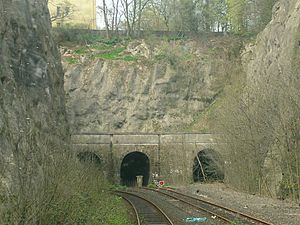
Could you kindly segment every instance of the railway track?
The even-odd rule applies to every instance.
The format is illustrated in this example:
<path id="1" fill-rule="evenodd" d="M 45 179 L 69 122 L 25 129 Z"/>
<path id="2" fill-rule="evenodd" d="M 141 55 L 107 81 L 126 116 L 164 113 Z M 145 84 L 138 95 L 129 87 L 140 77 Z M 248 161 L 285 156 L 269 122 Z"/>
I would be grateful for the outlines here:
<path id="1" fill-rule="evenodd" d="M 137 225 L 175 225 L 171 220 L 156 204 L 149 200 L 143 197 L 130 192 L 118 191 L 115 192 L 115 193 L 125 199 L 133 208 L 136 215 L 136 217 Z"/>
<path id="2" fill-rule="evenodd" d="M 171 189 L 162 188 L 158 189 L 147 188 L 143 188 L 143 190 L 152 191 L 156 192 L 163 195 L 167 196 L 170 198 L 175 199 L 195 208 L 209 213 L 212 217 L 217 218 L 227 223 L 232 224 L 232 222 L 237 222 L 235 223 L 246 225 L 246 224 L 253 225 L 273 225 L 273 224 L 246 214 L 220 205 L 203 199 L 198 198 L 178 192 Z"/>

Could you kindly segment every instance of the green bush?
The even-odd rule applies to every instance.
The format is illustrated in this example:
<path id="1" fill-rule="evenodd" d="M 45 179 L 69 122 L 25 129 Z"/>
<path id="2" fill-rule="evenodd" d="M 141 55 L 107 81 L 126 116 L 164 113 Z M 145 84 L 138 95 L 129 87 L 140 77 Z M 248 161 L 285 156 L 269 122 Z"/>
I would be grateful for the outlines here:
<path id="1" fill-rule="evenodd" d="M 55 142 L 49 142 L 42 146 L 43 150 L 34 145 L 30 146 L 20 147 L 20 151 L 24 153 L 29 149 L 34 156 L 31 160 L 20 157 L 17 162 L 17 168 L 22 168 L 19 173 L 12 177 L 12 186 L 8 187 L 0 183 L 0 225 L 6 225 L 74 225 L 130 225 L 125 204 L 120 198 L 112 194 L 110 190 L 111 186 L 103 176 L 100 168 L 96 166 L 87 166 L 90 164 L 81 164 L 76 157 L 70 157 L 68 153 L 63 151 L 60 145 L 55 146 Z M 0 176 L 3 176 L 4 171 L 0 171 Z M 41 157 L 35 157 L 39 155 L 40 153 Z"/>
<path id="2" fill-rule="evenodd" d="M 130 224 L 127 218 L 126 213 L 125 205 L 120 198 L 111 194 L 109 190 L 110 186 L 99 174 L 102 172 L 95 168 L 90 168 L 86 169 L 82 168 L 84 170 L 69 171 L 70 176 L 62 181 L 58 187 L 58 193 L 59 193 L 51 204 L 47 213 L 44 217 L 42 224 L 56 224 L 60 221 L 64 222 L 61 224 L 75 224 L 82 225 L 86 224 L 91 225 L 101 224 L 108 225 L 125 225 Z M 73 179 L 77 177 L 81 179 Z"/>

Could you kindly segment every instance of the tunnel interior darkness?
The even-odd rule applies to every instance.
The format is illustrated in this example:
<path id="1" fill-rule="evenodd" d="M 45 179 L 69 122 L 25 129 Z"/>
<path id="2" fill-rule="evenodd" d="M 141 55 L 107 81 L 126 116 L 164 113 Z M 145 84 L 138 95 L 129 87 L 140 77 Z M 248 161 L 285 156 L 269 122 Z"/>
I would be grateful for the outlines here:
<path id="1" fill-rule="evenodd" d="M 200 151 L 194 159 L 193 170 L 193 178 L 194 182 L 206 182 L 219 181 L 223 181 L 224 179 L 224 169 L 223 171 L 224 164 L 219 153 L 211 149 L 206 149 L 201 151 Z"/>
<path id="2" fill-rule="evenodd" d="M 100 157 L 95 154 L 96 153 L 88 152 L 80 152 L 77 156 L 80 162 L 85 165 L 89 166 L 98 167 L 96 168 L 101 168 L 101 161 Z"/>
<path id="3" fill-rule="evenodd" d="M 143 186 L 147 186 L 149 181 L 150 169 L 150 165 L 149 158 L 144 153 L 138 152 L 134 152 L 127 154 L 122 161 L 120 170 L 121 182 L 122 185 L 131 186 L 135 186 L 136 184 L 136 176 L 142 175 L 143 177 Z"/>

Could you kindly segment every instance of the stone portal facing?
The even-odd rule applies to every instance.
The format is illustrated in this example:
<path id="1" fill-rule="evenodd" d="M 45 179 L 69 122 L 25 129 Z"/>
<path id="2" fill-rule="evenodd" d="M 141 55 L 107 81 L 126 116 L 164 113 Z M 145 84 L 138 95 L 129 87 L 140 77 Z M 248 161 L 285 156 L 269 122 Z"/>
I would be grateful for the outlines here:
<path id="1" fill-rule="evenodd" d="M 115 183 L 126 185 L 131 185 L 135 182 L 134 177 L 141 175 L 143 176 L 143 185 L 147 185 L 155 179 L 163 180 L 168 184 L 187 184 L 195 181 L 195 157 L 202 151 L 206 149 L 214 149 L 218 154 L 222 162 L 222 153 L 217 151 L 215 142 L 212 134 L 190 133 L 82 133 L 72 135 L 72 141 L 74 149 L 77 155 L 85 154 L 85 152 L 92 153 L 101 159 L 101 167 L 105 176 Z"/>

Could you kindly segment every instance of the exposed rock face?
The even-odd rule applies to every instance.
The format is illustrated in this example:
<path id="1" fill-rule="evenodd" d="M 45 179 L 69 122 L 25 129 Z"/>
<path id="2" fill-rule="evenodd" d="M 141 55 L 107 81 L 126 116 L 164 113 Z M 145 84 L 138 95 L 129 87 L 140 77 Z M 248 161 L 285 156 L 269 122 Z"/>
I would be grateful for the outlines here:
<path id="1" fill-rule="evenodd" d="M 300 72 L 300 0 L 293 0 L 289 1 L 283 0 L 277 3 L 273 9 L 273 16 L 272 20 L 267 26 L 262 33 L 258 35 L 255 45 L 253 45 L 245 51 L 244 60 L 246 65 L 247 79 L 247 83 L 250 90 L 257 90 L 253 94 L 253 106 L 257 111 L 261 110 L 262 119 L 265 124 L 261 130 L 265 131 L 266 139 L 273 140 L 268 147 L 268 151 L 264 166 L 265 181 L 269 187 L 266 193 L 276 196 L 283 189 L 289 190 L 293 182 L 297 183 L 296 178 L 293 180 L 293 172 L 287 170 L 287 165 L 295 163 L 300 163 L 289 156 L 294 151 L 299 153 L 299 149 L 293 149 L 294 143 L 298 143 L 297 138 L 293 139 L 298 131 L 297 124 L 299 120 L 299 111 L 300 97 L 299 92 L 300 84 L 299 80 Z M 256 93 L 261 93 L 258 97 Z"/>
<path id="2" fill-rule="evenodd" d="M 32 173 L 29 170 L 25 171 L 25 164 L 36 160 L 40 163 L 42 152 L 49 150 L 49 156 L 55 145 L 59 148 L 61 142 L 68 139 L 68 127 L 66 121 L 64 101 L 63 78 L 63 73 L 59 54 L 50 34 L 51 29 L 48 10 L 46 1 L 26 0 L 0 0 L 0 7 L 0 113 L 0 159 L 17 166 L 25 173 Z M 26 158 L 24 163 L 17 165 L 16 160 L 21 161 Z M 7 164 L 0 163 L 7 170 Z"/>
<path id="3" fill-rule="evenodd" d="M 214 99 L 221 89 L 222 83 L 230 73 L 229 59 L 233 50 L 222 45 L 222 40 L 213 39 L 205 44 L 191 41 L 168 43 L 161 43 L 168 46 L 169 54 L 160 60 L 154 60 L 162 47 L 158 46 L 151 48 L 145 42 L 130 44 L 131 49 L 126 50 L 143 56 L 142 60 L 134 62 L 99 60 L 88 63 L 76 65 L 66 65 L 65 88 L 67 95 L 67 109 L 73 132 L 112 131 L 173 131 L 192 122 L 196 114 L 204 110 Z"/>
<path id="4" fill-rule="evenodd" d="M 298 0 L 287 1 L 283 0 L 278 2 L 273 9 L 273 16 L 271 21 L 264 30 L 263 32 L 258 35 L 255 45 L 248 49 L 246 53 L 250 53 L 250 57 L 246 57 L 248 81 L 249 84 L 255 83 L 259 83 L 262 79 L 287 78 L 292 75 L 291 70 L 293 66 L 296 50 L 300 48 L 300 36 L 299 34 L 300 18 L 299 14 L 300 10 L 300 1 Z M 248 63 L 249 58 L 250 62 Z"/>

